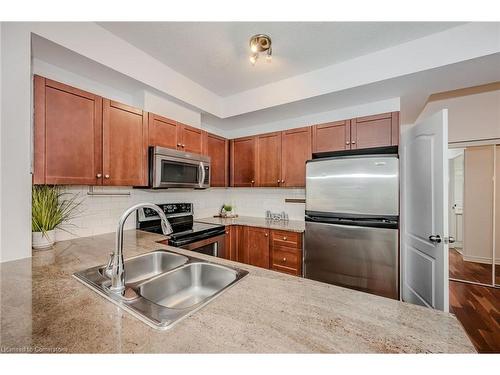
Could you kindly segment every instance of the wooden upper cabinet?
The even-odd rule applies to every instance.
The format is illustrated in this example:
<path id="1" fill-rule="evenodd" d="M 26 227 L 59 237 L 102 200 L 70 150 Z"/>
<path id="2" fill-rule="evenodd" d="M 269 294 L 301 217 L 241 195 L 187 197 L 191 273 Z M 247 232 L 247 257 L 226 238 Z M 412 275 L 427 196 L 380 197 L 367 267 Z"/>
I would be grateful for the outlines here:
<path id="1" fill-rule="evenodd" d="M 312 158 L 311 133 L 311 127 L 303 127 L 282 132 L 282 154 L 281 173 L 282 177 L 281 186 L 288 187 L 305 187 L 305 162 Z"/>
<path id="2" fill-rule="evenodd" d="M 177 129 L 178 149 L 187 152 L 202 154 L 202 130 L 198 128 L 192 127 L 188 125 L 177 123 Z"/>
<path id="3" fill-rule="evenodd" d="M 147 185 L 148 157 L 147 158 L 148 134 L 148 117 L 146 112 L 136 108 L 106 99 L 103 99 L 103 185 L 132 186 L 142 186 Z"/>
<path id="4" fill-rule="evenodd" d="M 177 122 L 173 120 L 151 113 L 149 113 L 148 123 L 149 137 L 149 145 L 154 146 L 159 146 L 173 149 L 177 149 L 178 145 L 177 134 Z"/>
<path id="5" fill-rule="evenodd" d="M 35 75 L 34 82 L 34 169 L 33 184 L 78 184 L 99 185 L 101 180 L 97 177 L 102 171 L 101 153 L 102 107 L 102 98 L 93 94 Z"/>
<path id="6" fill-rule="evenodd" d="M 186 125 L 174 120 L 154 114 L 150 113 L 148 122 L 149 136 L 149 146 L 158 146 L 194 153 L 202 153 L 202 133 L 201 129 Z"/>
<path id="7" fill-rule="evenodd" d="M 231 140 L 231 154 L 230 156 L 231 170 L 230 174 L 231 178 L 231 186 L 238 187 L 250 187 L 255 186 L 256 172 L 256 137 L 244 137 Z"/>
<path id="8" fill-rule="evenodd" d="M 228 140 L 222 137 L 203 131 L 203 146 L 202 153 L 210 157 L 211 158 L 210 181 L 210 185 L 213 187 L 227 187 L 229 183 L 228 173 L 229 171 L 229 144 Z"/>
<path id="9" fill-rule="evenodd" d="M 251 265 L 270 269 L 270 263 L 269 229 L 244 226 L 243 242 L 244 252 L 248 260 L 246 263 Z"/>
<path id="10" fill-rule="evenodd" d="M 351 120 L 351 149 L 367 148 L 389 146 L 399 144 L 399 112 L 392 112 L 382 114 L 357 118 Z"/>
<path id="11" fill-rule="evenodd" d="M 262 187 L 275 187 L 280 186 L 281 180 L 281 150 L 282 146 L 281 137 L 281 132 L 275 132 L 271 133 L 256 136 L 256 147 L 257 151 L 256 155 L 257 165 L 256 185 Z"/>
<path id="12" fill-rule="evenodd" d="M 350 120 L 343 121 L 339 121 L 316 125 L 312 126 L 312 152 L 316 153 L 319 152 L 336 151 L 350 149 Z"/>

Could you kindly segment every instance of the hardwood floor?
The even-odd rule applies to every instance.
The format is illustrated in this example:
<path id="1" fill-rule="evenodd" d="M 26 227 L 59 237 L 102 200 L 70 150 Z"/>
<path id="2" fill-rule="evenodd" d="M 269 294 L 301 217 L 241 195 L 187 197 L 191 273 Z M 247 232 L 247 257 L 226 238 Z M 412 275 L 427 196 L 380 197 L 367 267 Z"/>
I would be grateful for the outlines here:
<path id="1" fill-rule="evenodd" d="M 482 283 L 491 285 L 492 281 L 492 268 L 491 264 L 486 264 L 464 261 L 462 256 L 456 249 L 450 248 L 449 251 L 449 277 L 452 278 Z M 496 265 L 496 282 L 500 283 L 500 266 Z"/>
<path id="2" fill-rule="evenodd" d="M 450 281 L 450 312 L 454 313 L 464 328 L 475 347 L 481 353 L 500 353 L 500 289 L 491 287 L 486 287 L 460 282 Z"/>

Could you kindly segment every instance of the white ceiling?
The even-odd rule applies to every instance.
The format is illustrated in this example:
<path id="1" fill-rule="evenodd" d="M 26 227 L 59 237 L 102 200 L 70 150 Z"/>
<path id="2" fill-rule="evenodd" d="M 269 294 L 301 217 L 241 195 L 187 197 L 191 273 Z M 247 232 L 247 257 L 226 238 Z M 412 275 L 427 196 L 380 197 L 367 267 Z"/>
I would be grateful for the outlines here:
<path id="1" fill-rule="evenodd" d="M 435 33 L 460 25 L 460 23 L 429 22 L 286 22 L 104 22 L 99 25 L 216 94 L 223 97 L 227 96 L 321 68 Z M 262 60 L 252 67 L 248 60 L 248 41 L 250 36 L 257 33 L 266 33 L 271 36 L 273 43 L 273 62 L 269 64 Z"/>

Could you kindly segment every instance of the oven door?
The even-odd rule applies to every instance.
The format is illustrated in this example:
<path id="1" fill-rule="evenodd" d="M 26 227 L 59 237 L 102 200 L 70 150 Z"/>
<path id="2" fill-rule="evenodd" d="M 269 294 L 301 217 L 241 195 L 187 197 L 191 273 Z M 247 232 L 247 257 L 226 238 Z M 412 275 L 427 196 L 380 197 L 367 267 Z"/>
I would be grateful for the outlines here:
<path id="1" fill-rule="evenodd" d="M 184 249 L 193 251 L 212 256 L 224 258 L 225 256 L 225 234 L 224 234 L 213 237 L 207 238 L 197 241 L 185 244 L 181 244 L 169 243 L 171 246 L 175 246 Z"/>
<path id="2" fill-rule="evenodd" d="M 188 158 L 179 158 L 171 156 L 155 155 L 153 169 L 153 188 L 167 188 L 171 187 L 190 188 L 199 188 L 203 187 L 203 174 L 200 161 L 187 159 Z"/>

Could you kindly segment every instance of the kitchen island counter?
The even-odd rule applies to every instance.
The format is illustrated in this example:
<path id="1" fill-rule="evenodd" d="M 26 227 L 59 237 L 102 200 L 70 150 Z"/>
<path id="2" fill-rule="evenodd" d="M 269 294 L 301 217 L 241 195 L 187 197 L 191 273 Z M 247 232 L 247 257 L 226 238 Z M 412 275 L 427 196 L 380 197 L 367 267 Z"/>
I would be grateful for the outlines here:
<path id="1" fill-rule="evenodd" d="M 164 236 L 132 230 L 125 232 L 124 253 L 126 257 L 162 248 L 248 270 L 250 274 L 205 306 L 167 331 L 155 330 L 108 301 L 72 277 L 72 273 L 106 262 L 114 246 L 114 233 L 60 242 L 51 250 L 36 253 L 30 258 L 0 264 L 1 312 L 0 346 L 2 353 L 31 352 L 70 353 L 74 352 L 97 353 L 210 353 L 285 352 L 368 353 L 475 352 L 473 347 L 459 323 L 453 315 L 355 291 L 170 247 L 156 243 Z"/>

